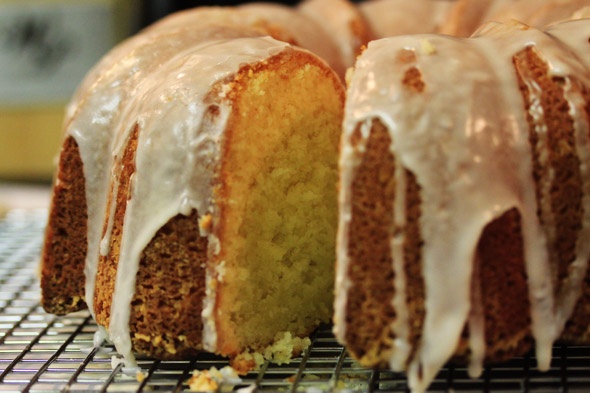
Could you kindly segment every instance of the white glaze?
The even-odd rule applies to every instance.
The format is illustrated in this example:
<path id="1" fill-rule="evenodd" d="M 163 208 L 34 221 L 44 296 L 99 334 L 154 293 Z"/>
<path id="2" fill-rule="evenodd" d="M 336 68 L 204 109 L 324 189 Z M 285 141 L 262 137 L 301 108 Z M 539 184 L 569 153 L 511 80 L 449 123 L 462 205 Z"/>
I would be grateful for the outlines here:
<path id="1" fill-rule="evenodd" d="M 586 58 L 582 64 L 571 54 L 570 49 L 537 30 L 517 25 L 489 24 L 475 33 L 479 38 L 461 39 L 431 35 L 396 37 L 372 42 L 359 59 L 349 87 L 345 113 L 339 201 L 341 212 L 338 234 L 337 265 L 337 291 L 334 331 L 340 341 L 345 337 L 346 297 L 351 284 L 347 276 L 350 215 L 350 187 L 361 159 L 371 119 L 377 118 L 387 126 L 394 142 L 391 147 L 393 153 L 416 177 L 422 196 L 421 236 L 424 241 L 422 256 L 426 313 L 420 346 L 408 366 L 409 381 L 414 392 L 423 392 L 439 370 L 454 352 L 463 328 L 468 320 L 474 331 L 469 343 L 473 352 L 470 368 L 474 375 L 481 371 L 483 334 L 483 324 L 477 292 L 472 292 L 472 272 L 477 243 L 485 226 L 511 208 L 517 208 L 521 216 L 532 323 L 540 369 L 547 369 L 551 358 L 551 347 L 570 315 L 577 298 L 588 260 L 588 208 L 584 212 L 584 222 L 574 264 L 569 282 L 557 297 L 553 296 L 546 233 L 536 214 L 537 206 L 532 170 L 532 154 L 528 140 L 528 127 L 512 61 L 513 55 L 530 45 L 536 46 L 554 76 L 577 75 L 587 87 L 590 83 L 588 68 L 588 41 L 590 26 L 587 21 L 553 27 L 550 33 L 556 37 L 567 36 L 573 50 L 586 47 L 577 54 Z M 400 64 L 396 58 L 401 49 L 414 51 L 425 86 L 423 93 L 412 92 L 402 86 L 403 74 L 415 64 Z M 584 182 L 584 204 L 588 207 L 588 152 L 588 125 L 586 120 L 578 120 L 575 126 Z M 566 88 L 566 94 L 572 113 L 581 110 L 582 98 Z M 538 132 L 543 133 L 544 127 L 538 105 L 531 108 Z M 362 139 L 355 147 L 350 144 L 350 138 L 359 123 Z M 392 365 L 399 365 L 398 353 L 390 357 Z M 400 258 L 394 242 L 392 258 Z"/>

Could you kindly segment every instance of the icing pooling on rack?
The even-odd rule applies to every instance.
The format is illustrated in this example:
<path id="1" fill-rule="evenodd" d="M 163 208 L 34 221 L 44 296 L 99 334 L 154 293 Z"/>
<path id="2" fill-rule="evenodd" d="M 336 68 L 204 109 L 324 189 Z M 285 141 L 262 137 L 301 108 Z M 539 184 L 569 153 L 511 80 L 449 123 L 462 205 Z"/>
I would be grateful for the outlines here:
<path id="1" fill-rule="evenodd" d="M 550 30 L 552 37 L 568 36 L 566 43 L 587 59 L 582 64 L 571 54 L 570 49 L 542 32 L 522 26 L 491 24 L 480 30 L 472 40 L 430 35 L 399 37 L 372 42 L 359 59 L 349 87 L 345 118 L 341 165 L 340 221 L 337 257 L 337 296 L 335 304 L 335 334 L 344 343 L 346 294 L 351 285 L 347 275 L 351 192 L 350 188 L 364 151 L 373 119 L 378 119 L 389 128 L 392 141 L 391 150 L 404 167 L 414 174 L 421 188 L 422 208 L 421 224 L 423 277 L 426 293 L 425 305 L 426 311 L 421 344 L 407 366 L 411 387 L 416 392 L 424 391 L 439 370 L 452 356 L 466 322 L 475 328 L 470 343 L 473 354 L 470 369 L 475 375 L 482 368 L 483 315 L 477 311 L 477 297 L 471 293 L 473 265 L 478 240 L 485 226 L 511 208 L 517 208 L 521 216 L 524 252 L 531 307 L 532 331 L 535 338 L 540 369 L 548 368 L 551 356 L 551 345 L 559 335 L 574 306 L 590 253 L 586 241 L 578 241 L 572 273 L 560 292 L 554 298 L 546 234 L 538 219 L 527 122 L 512 60 L 513 55 L 529 46 L 535 46 L 552 76 L 576 75 L 586 86 L 590 84 L 587 65 L 589 31 L 587 22 L 569 22 Z M 583 184 L 585 206 L 590 206 L 588 198 L 588 127 L 587 119 L 576 121 L 576 140 Z M 403 77 L 409 66 L 418 68 L 426 87 L 418 94 L 403 87 Z M 565 87 L 564 93 L 572 112 L 583 111 L 583 100 L 579 93 Z M 415 64 L 400 64 L 396 57 L 401 50 L 413 50 L 417 59 Z M 579 237 L 588 240 L 589 221 L 586 207 Z M 392 368 L 399 369 L 406 355 L 393 352 L 391 359 Z M 402 294 L 396 294 L 392 301 L 402 314 L 406 313 Z M 353 147 L 349 138 L 357 128 L 363 137 Z M 395 267 L 400 254 L 394 245 L 392 257 L 396 274 L 402 270 Z M 397 335 L 408 328 L 393 325 L 391 330 Z M 532 113 L 533 118 L 542 119 L 542 113 Z M 402 333 L 395 340 L 405 340 Z M 541 204 L 551 203 L 543 198 Z"/>

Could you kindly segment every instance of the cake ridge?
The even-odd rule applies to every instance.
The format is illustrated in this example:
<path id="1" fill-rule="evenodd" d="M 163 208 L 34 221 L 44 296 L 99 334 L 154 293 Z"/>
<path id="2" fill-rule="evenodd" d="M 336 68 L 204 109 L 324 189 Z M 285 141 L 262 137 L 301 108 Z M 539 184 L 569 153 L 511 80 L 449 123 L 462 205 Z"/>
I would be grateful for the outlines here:
<path id="1" fill-rule="evenodd" d="M 460 39 L 431 35 L 417 35 L 372 41 L 357 63 L 349 88 L 344 125 L 344 145 L 340 159 L 342 185 L 340 199 L 341 218 L 339 232 L 338 265 L 339 285 L 336 306 L 336 334 L 343 342 L 346 325 L 343 303 L 350 288 L 346 283 L 348 241 L 343 234 L 349 225 L 348 192 L 361 156 L 366 153 L 358 142 L 350 143 L 352 132 L 366 140 L 372 119 L 378 119 L 386 125 L 397 144 L 392 144 L 392 150 L 406 168 L 417 176 L 423 198 L 424 213 L 421 218 L 424 243 L 423 255 L 426 289 L 426 316 L 418 351 L 408 365 L 409 381 L 415 392 L 423 391 L 438 371 L 454 354 L 466 321 L 471 326 L 484 326 L 477 322 L 477 299 L 471 298 L 472 262 L 476 256 L 476 244 L 487 224 L 514 208 L 518 210 L 522 224 L 525 263 L 531 305 L 532 335 L 536 338 L 539 369 L 549 368 L 552 343 L 559 337 L 575 303 L 577 292 L 587 265 L 588 251 L 577 246 L 578 278 L 564 291 L 569 296 L 554 298 L 547 237 L 537 214 L 536 187 L 532 178 L 532 155 L 528 138 L 529 126 L 522 110 L 523 102 L 513 67 L 513 55 L 527 48 L 540 48 L 550 76 L 569 80 L 571 74 L 586 79 L 589 71 L 580 62 L 568 55 L 569 49 L 545 33 L 521 24 L 506 25 L 494 23 L 482 28 L 474 38 Z M 476 373 L 485 357 L 481 353 L 482 332 L 472 332 L 477 335 L 469 346 L 479 354 L 471 357 L 470 371 Z M 404 84 L 405 75 L 413 66 L 419 73 L 425 86 L 417 88 Z M 416 62 L 400 62 L 399 52 L 414 51 Z M 460 102 L 462 107 L 450 108 L 454 102 Z M 392 361 L 392 366 L 399 368 L 399 361 Z M 468 315 L 475 310 L 475 321 Z M 578 97 L 578 107 L 585 102 Z"/>

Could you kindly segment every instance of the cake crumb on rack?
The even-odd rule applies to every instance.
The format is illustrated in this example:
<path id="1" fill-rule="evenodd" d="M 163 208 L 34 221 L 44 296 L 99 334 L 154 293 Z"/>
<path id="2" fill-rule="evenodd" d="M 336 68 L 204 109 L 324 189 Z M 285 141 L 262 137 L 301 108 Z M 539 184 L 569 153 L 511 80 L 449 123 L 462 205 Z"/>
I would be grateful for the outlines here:
<path id="1" fill-rule="evenodd" d="M 230 365 L 219 369 L 212 367 L 208 370 L 194 370 L 192 377 L 187 381 L 190 391 L 199 392 L 216 392 L 221 391 L 221 392 L 234 390 L 232 388 L 242 382 L 237 373 Z"/>

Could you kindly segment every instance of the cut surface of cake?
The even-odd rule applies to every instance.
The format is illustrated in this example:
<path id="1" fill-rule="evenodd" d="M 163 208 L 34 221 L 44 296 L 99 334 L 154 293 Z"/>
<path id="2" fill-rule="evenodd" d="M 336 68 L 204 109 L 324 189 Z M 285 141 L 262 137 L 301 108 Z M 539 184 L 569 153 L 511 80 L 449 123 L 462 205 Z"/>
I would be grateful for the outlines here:
<path id="1" fill-rule="evenodd" d="M 293 45 L 268 37 L 268 32 L 258 27 L 209 23 L 193 28 L 180 23 L 145 31 L 112 51 L 88 76 L 70 105 L 44 248 L 41 277 L 44 308 L 59 315 L 88 306 L 102 330 L 131 365 L 135 352 L 164 359 L 187 357 L 203 349 L 232 358 L 235 367 L 244 373 L 266 359 L 281 362 L 305 348 L 307 335 L 322 322 L 331 320 L 335 251 L 337 159 L 345 91 L 337 74 L 320 57 Z"/>
<path id="2" fill-rule="evenodd" d="M 339 221 L 335 313 L 335 334 L 362 365 L 406 370 L 413 392 L 423 392 L 444 364 L 451 359 L 469 364 L 470 375 L 479 376 L 484 364 L 524 354 L 534 342 L 540 370 L 549 368 L 552 343 L 561 338 L 588 341 L 588 262 L 590 252 L 590 20 L 561 23 L 544 32 L 519 24 L 487 24 L 471 38 L 459 39 L 441 35 L 402 36 L 373 41 L 358 60 L 348 87 L 340 163 Z"/>

